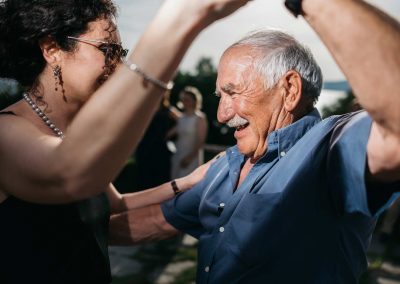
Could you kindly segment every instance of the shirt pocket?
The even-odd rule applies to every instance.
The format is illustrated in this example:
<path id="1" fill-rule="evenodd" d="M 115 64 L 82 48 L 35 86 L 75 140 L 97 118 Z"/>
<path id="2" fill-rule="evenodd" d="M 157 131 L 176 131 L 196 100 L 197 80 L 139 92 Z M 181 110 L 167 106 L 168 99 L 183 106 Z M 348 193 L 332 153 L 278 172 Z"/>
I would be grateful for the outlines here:
<path id="1" fill-rule="evenodd" d="M 281 220 L 276 217 L 279 213 L 282 196 L 280 191 L 275 193 L 253 194 L 247 194 L 241 201 L 233 214 L 227 227 L 226 242 L 228 249 L 247 266 L 251 267 L 260 263 L 274 258 L 274 254 L 280 250 L 276 247 L 278 243 L 283 229 Z"/>

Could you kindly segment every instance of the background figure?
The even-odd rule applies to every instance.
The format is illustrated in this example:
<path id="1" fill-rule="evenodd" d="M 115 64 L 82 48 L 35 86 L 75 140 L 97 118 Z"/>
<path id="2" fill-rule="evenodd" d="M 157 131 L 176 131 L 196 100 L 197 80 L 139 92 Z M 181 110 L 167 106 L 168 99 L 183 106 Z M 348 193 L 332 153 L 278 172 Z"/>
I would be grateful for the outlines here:
<path id="1" fill-rule="evenodd" d="M 137 190 L 143 190 L 161 184 L 170 180 L 171 166 L 171 159 L 172 153 L 167 146 L 167 132 L 172 129 L 176 123 L 176 116 L 169 110 L 170 104 L 168 92 L 164 97 L 164 98 L 149 127 L 139 145 L 135 155 L 137 167 L 137 176 L 136 180 L 137 184 Z"/>
<path id="2" fill-rule="evenodd" d="M 207 120 L 205 114 L 200 111 L 202 104 L 202 96 L 197 88 L 189 86 L 182 91 L 180 95 L 180 104 L 182 105 L 183 111 L 174 110 L 178 118 L 176 127 L 169 132 L 168 137 L 177 136 L 176 143 L 176 152 L 172 158 L 172 168 L 171 175 L 172 179 L 181 177 L 190 172 L 203 162 L 203 150 L 202 148 L 207 135 Z"/>

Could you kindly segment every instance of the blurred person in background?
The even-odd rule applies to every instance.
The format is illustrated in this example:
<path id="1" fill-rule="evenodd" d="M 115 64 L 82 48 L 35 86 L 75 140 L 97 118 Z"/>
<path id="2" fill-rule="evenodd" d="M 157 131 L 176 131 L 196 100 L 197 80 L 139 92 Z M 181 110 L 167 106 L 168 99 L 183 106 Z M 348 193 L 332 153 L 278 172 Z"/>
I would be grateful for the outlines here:
<path id="1" fill-rule="evenodd" d="M 147 189 L 171 180 L 171 157 L 173 153 L 169 146 L 170 142 L 167 137 L 168 132 L 176 125 L 176 116 L 170 109 L 169 93 L 166 93 L 155 115 L 138 146 L 137 150 L 134 156 L 136 164 L 136 189 L 139 190 Z"/>
<path id="2" fill-rule="evenodd" d="M 182 110 L 182 113 L 175 108 L 174 112 L 177 118 L 177 125 L 168 133 L 168 137 L 172 137 L 176 135 L 176 139 L 175 143 L 176 151 L 172 158 L 172 165 L 171 178 L 178 178 L 186 175 L 203 163 L 204 155 L 203 148 L 207 135 L 207 130 L 208 128 L 206 116 L 201 110 L 202 106 L 202 96 L 200 92 L 197 88 L 190 86 L 183 89 L 179 96 L 180 100 L 178 104 Z"/>

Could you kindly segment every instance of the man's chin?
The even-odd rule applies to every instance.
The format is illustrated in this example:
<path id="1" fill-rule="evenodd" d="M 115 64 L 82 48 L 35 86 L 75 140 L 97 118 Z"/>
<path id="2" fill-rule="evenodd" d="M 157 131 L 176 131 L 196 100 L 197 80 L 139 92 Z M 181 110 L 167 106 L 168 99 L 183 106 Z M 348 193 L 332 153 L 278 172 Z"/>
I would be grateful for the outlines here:
<path id="1" fill-rule="evenodd" d="M 244 143 L 237 142 L 237 145 L 239 152 L 247 157 L 251 157 L 254 152 L 255 151 L 251 151 L 251 149 L 249 149 L 248 145 L 247 145 Z"/>
<path id="2" fill-rule="evenodd" d="M 237 145 L 238 149 L 239 152 L 248 158 L 252 160 L 251 161 L 255 162 L 262 157 L 265 153 L 265 151 L 259 151 L 261 153 L 258 153 L 258 151 L 254 149 L 250 148 L 248 144 L 246 146 L 246 143 L 239 143 L 238 141 Z"/>

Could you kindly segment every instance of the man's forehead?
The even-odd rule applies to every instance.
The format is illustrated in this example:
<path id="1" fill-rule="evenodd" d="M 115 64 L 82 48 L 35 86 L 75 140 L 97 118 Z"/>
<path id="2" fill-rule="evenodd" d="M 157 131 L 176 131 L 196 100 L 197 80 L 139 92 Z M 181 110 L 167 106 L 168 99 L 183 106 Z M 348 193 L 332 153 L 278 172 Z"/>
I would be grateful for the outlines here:
<path id="1" fill-rule="evenodd" d="M 233 49 L 226 51 L 222 57 L 218 68 L 217 85 L 217 89 L 225 92 L 229 92 L 234 90 L 240 88 L 244 80 L 254 72 L 254 55 L 242 48 L 233 48 Z"/>
<path id="2" fill-rule="evenodd" d="M 219 66 L 223 68 L 226 66 L 234 65 L 238 68 L 248 68 L 248 67 L 253 65 L 255 59 L 254 54 L 250 53 L 249 50 L 239 49 L 240 48 L 236 48 L 226 51 L 221 58 Z"/>

